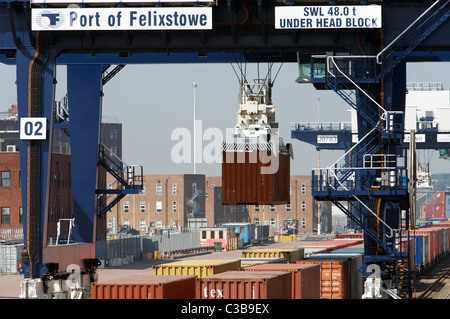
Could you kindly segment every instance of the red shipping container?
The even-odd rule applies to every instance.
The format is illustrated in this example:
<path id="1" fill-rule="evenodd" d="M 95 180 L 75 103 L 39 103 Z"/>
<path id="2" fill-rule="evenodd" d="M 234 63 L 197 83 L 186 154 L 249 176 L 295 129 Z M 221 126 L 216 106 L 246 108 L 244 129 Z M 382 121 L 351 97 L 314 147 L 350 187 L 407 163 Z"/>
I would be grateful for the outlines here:
<path id="1" fill-rule="evenodd" d="M 436 192 L 435 195 L 435 204 L 437 205 L 441 205 L 445 204 L 445 192 Z"/>
<path id="2" fill-rule="evenodd" d="M 99 283 L 91 283 L 91 299 L 195 299 L 196 295 L 196 282 L 197 276 L 167 276 L 145 275 L 136 275 L 107 281 Z"/>
<path id="3" fill-rule="evenodd" d="M 320 265 L 316 264 L 286 264 L 270 263 L 268 264 L 262 264 L 244 268 L 241 270 L 246 271 L 286 271 L 291 272 L 292 283 L 291 281 L 292 289 L 292 299 L 320 299 L 321 287 L 321 274 Z"/>
<path id="4" fill-rule="evenodd" d="M 197 292 L 197 299 L 291 299 L 291 275 L 289 272 L 261 271 L 245 272 L 247 271 L 228 271 L 204 277 L 198 279 Z"/>
<path id="5" fill-rule="evenodd" d="M 435 207 L 434 218 L 445 218 L 445 204 L 436 204 Z"/>
<path id="6" fill-rule="evenodd" d="M 290 154 L 279 152 L 276 156 L 266 151 L 229 151 L 223 152 L 222 165 L 222 203 L 225 205 L 237 205 L 250 204 L 257 205 L 286 204 L 290 202 Z"/>
<path id="7" fill-rule="evenodd" d="M 425 208 L 425 218 L 427 219 L 434 218 L 435 210 L 435 205 L 426 205 Z"/>
<path id="8" fill-rule="evenodd" d="M 450 228 L 450 221 L 443 221 L 438 223 L 437 223 L 432 226 L 437 227 Z"/>

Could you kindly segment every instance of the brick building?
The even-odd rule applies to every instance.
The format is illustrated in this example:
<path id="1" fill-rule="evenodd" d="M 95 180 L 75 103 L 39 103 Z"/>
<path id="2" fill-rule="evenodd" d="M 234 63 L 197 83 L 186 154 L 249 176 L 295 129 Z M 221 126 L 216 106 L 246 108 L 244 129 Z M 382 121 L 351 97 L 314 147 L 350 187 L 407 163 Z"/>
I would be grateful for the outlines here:
<path id="1" fill-rule="evenodd" d="M 21 196 L 19 154 L 18 152 L 9 152 L 5 153 L 0 153 L 0 172 L 1 176 L 0 193 L 0 204 L 1 210 L 0 223 L 0 227 L 21 227 L 23 222 L 22 219 L 22 205 Z"/>
<path id="2" fill-rule="evenodd" d="M 135 194 L 127 195 L 107 213 L 107 226 L 109 231 L 113 233 L 120 231 L 121 227 L 125 225 L 136 229 L 143 233 L 147 233 L 159 227 L 175 227 L 188 228 L 189 223 L 196 220 L 205 218 L 205 175 L 182 174 L 166 175 L 144 175 L 144 190 L 139 194 Z M 111 176 L 108 176 L 108 183 L 112 182 Z"/>
<path id="3" fill-rule="evenodd" d="M 230 222 L 249 222 L 249 217 L 247 207 L 246 205 L 222 205 L 222 176 L 215 176 L 213 177 L 206 177 L 206 203 L 205 201 L 206 209 L 206 217 L 209 222 L 209 226 L 215 226 Z"/>
<path id="4" fill-rule="evenodd" d="M 298 233 L 312 233 L 317 231 L 318 215 L 318 205 L 311 195 L 310 176 L 291 176 L 291 203 L 286 205 L 266 205 L 262 206 L 250 205 L 224 206 L 221 199 L 222 191 L 221 184 L 222 180 L 221 176 L 206 177 L 202 175 L 144 175 L 145 189 L 142 194 L 128 195 L 121 200 L 108 214 L 108 229 L 113 233 L 120 231 L 121 226 L 126 225 L 138 230 L 142 233 L 154 233 L 155 229 L 167 227 L 177 227 L 193 229 L 206 226 L 211 227 L 230 222 L 252 222 L 258 224 L 270 225 L 271 234 L 278 234 L 286 219 L 293 219 L 298 220 Z M 326 225 L 332 221 L 330 215 L 331 209 L 329 203 L 320 203 L 322 223 Z M 197 201 L 195 213 L 193 213 L 192 199 L 195 197 Z M 193 196 L 192 184 L 196 182 L 197 195 Z M 321 229 L 330 229 L 327 225 Z"/>

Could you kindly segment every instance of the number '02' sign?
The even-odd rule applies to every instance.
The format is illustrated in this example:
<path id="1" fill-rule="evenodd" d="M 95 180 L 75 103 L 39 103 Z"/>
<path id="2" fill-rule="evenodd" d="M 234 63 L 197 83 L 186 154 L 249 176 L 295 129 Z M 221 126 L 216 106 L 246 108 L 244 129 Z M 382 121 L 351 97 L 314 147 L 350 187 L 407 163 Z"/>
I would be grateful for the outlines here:
<path id="1" fill-rule="evenodd" d="M 48 137 L 46 136 L 47 130 L 47 120 L 44 116 L 43 118 L 39 117 L 34 117 L 30 118 L 20 118 L 20 140 L 44 140 Z"/>

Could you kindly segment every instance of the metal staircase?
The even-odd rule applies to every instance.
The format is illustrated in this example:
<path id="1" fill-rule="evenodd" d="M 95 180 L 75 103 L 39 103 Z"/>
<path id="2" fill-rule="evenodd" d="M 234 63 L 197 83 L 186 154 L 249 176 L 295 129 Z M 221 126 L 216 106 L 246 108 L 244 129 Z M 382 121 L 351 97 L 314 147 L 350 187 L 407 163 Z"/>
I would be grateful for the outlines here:
<path id="1" fill-rule="evenodd" d="M 109 150 L 105 145 L 101 144 L 99 147 L 99 152 L 98 163 L 117 180 L 111 186 L 106 189 L 99 189 L 95 191 L 99 196 L 101 206 L 99 209 L 98 218 L 104 215 L 122 199 L 126 194 L 137 194 L 142 190 L 144 185 L 143 176 L 143 170 L 142 166 L 134 165 L 128 165 L 126 164 Z M 113 200 L 109 200 L 112 195 L 116 195 Z M 117 185 L 117 188 L 113 189 L 113 185 Z M 108 196 L 102 198 L 103 194 Z"/>
<path id="2" fill-rule="evenodd" d="M 408 182 L 406 164 L 406 153 L 403 154 L 403 163 L 398 161 L 395 154 L 384 154 L 383 151 L 388 143 L 398 145 L 400 150 L 404 132 L 404 112 L 392 112 L 385 109 L 363 90 L 362 86 L 371 83 L 378 83 L 441 25 L 446 21 L 450 13 L 448 6 L 450 1 L 436 1 L 406 29 L 376 56 L 350 56 L 329 54 L 311 57 L 311 82 L 318 88 L 333 90 L 349 105 L 359 113 L 368 133 L 330 167 L 312 173 L 312 193 L 315 198 L 333 202 L 340 209 L 373 240 L 384 253 L 380 255 L 381 259 L 404 260 L 408 254 L 401 247 L 401 235 L 404 229 L 402 225 L 398 225 L 397 230 L 389 226 L 380 216 L 384 213 L 375 205 L 373 201 L 408 196 Z M 348 202 L 347 208 L 342 202 Z M 379 256 L 369 256 L 375 259 Z"/>
<path id="3" fill-rule="evenodd" d="M 382 71 L 377 76 L 378 80 L 382 79 L 389 72 L 399 63 L 425 40 L 447 20 L 450 15 L 450 1 L 445 1 L 437 0 L 410 25 L 376 56 L 377 63 L 383 65 Z M 381 62 L 383 61 L 390 61 L 387 63 Z"/>

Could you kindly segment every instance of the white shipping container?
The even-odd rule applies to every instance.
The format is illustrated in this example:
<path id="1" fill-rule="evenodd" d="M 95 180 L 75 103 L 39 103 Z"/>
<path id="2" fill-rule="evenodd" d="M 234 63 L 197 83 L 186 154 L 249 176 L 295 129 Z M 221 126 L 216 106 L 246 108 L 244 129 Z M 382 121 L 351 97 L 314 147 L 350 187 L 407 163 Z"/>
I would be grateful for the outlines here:
<path id="1" fill-rule="evenodd" d="M 18 256 L 22 246 L 20 245 L 0 245 L 0 274 L 17 274 L 18 272 Z"/>

